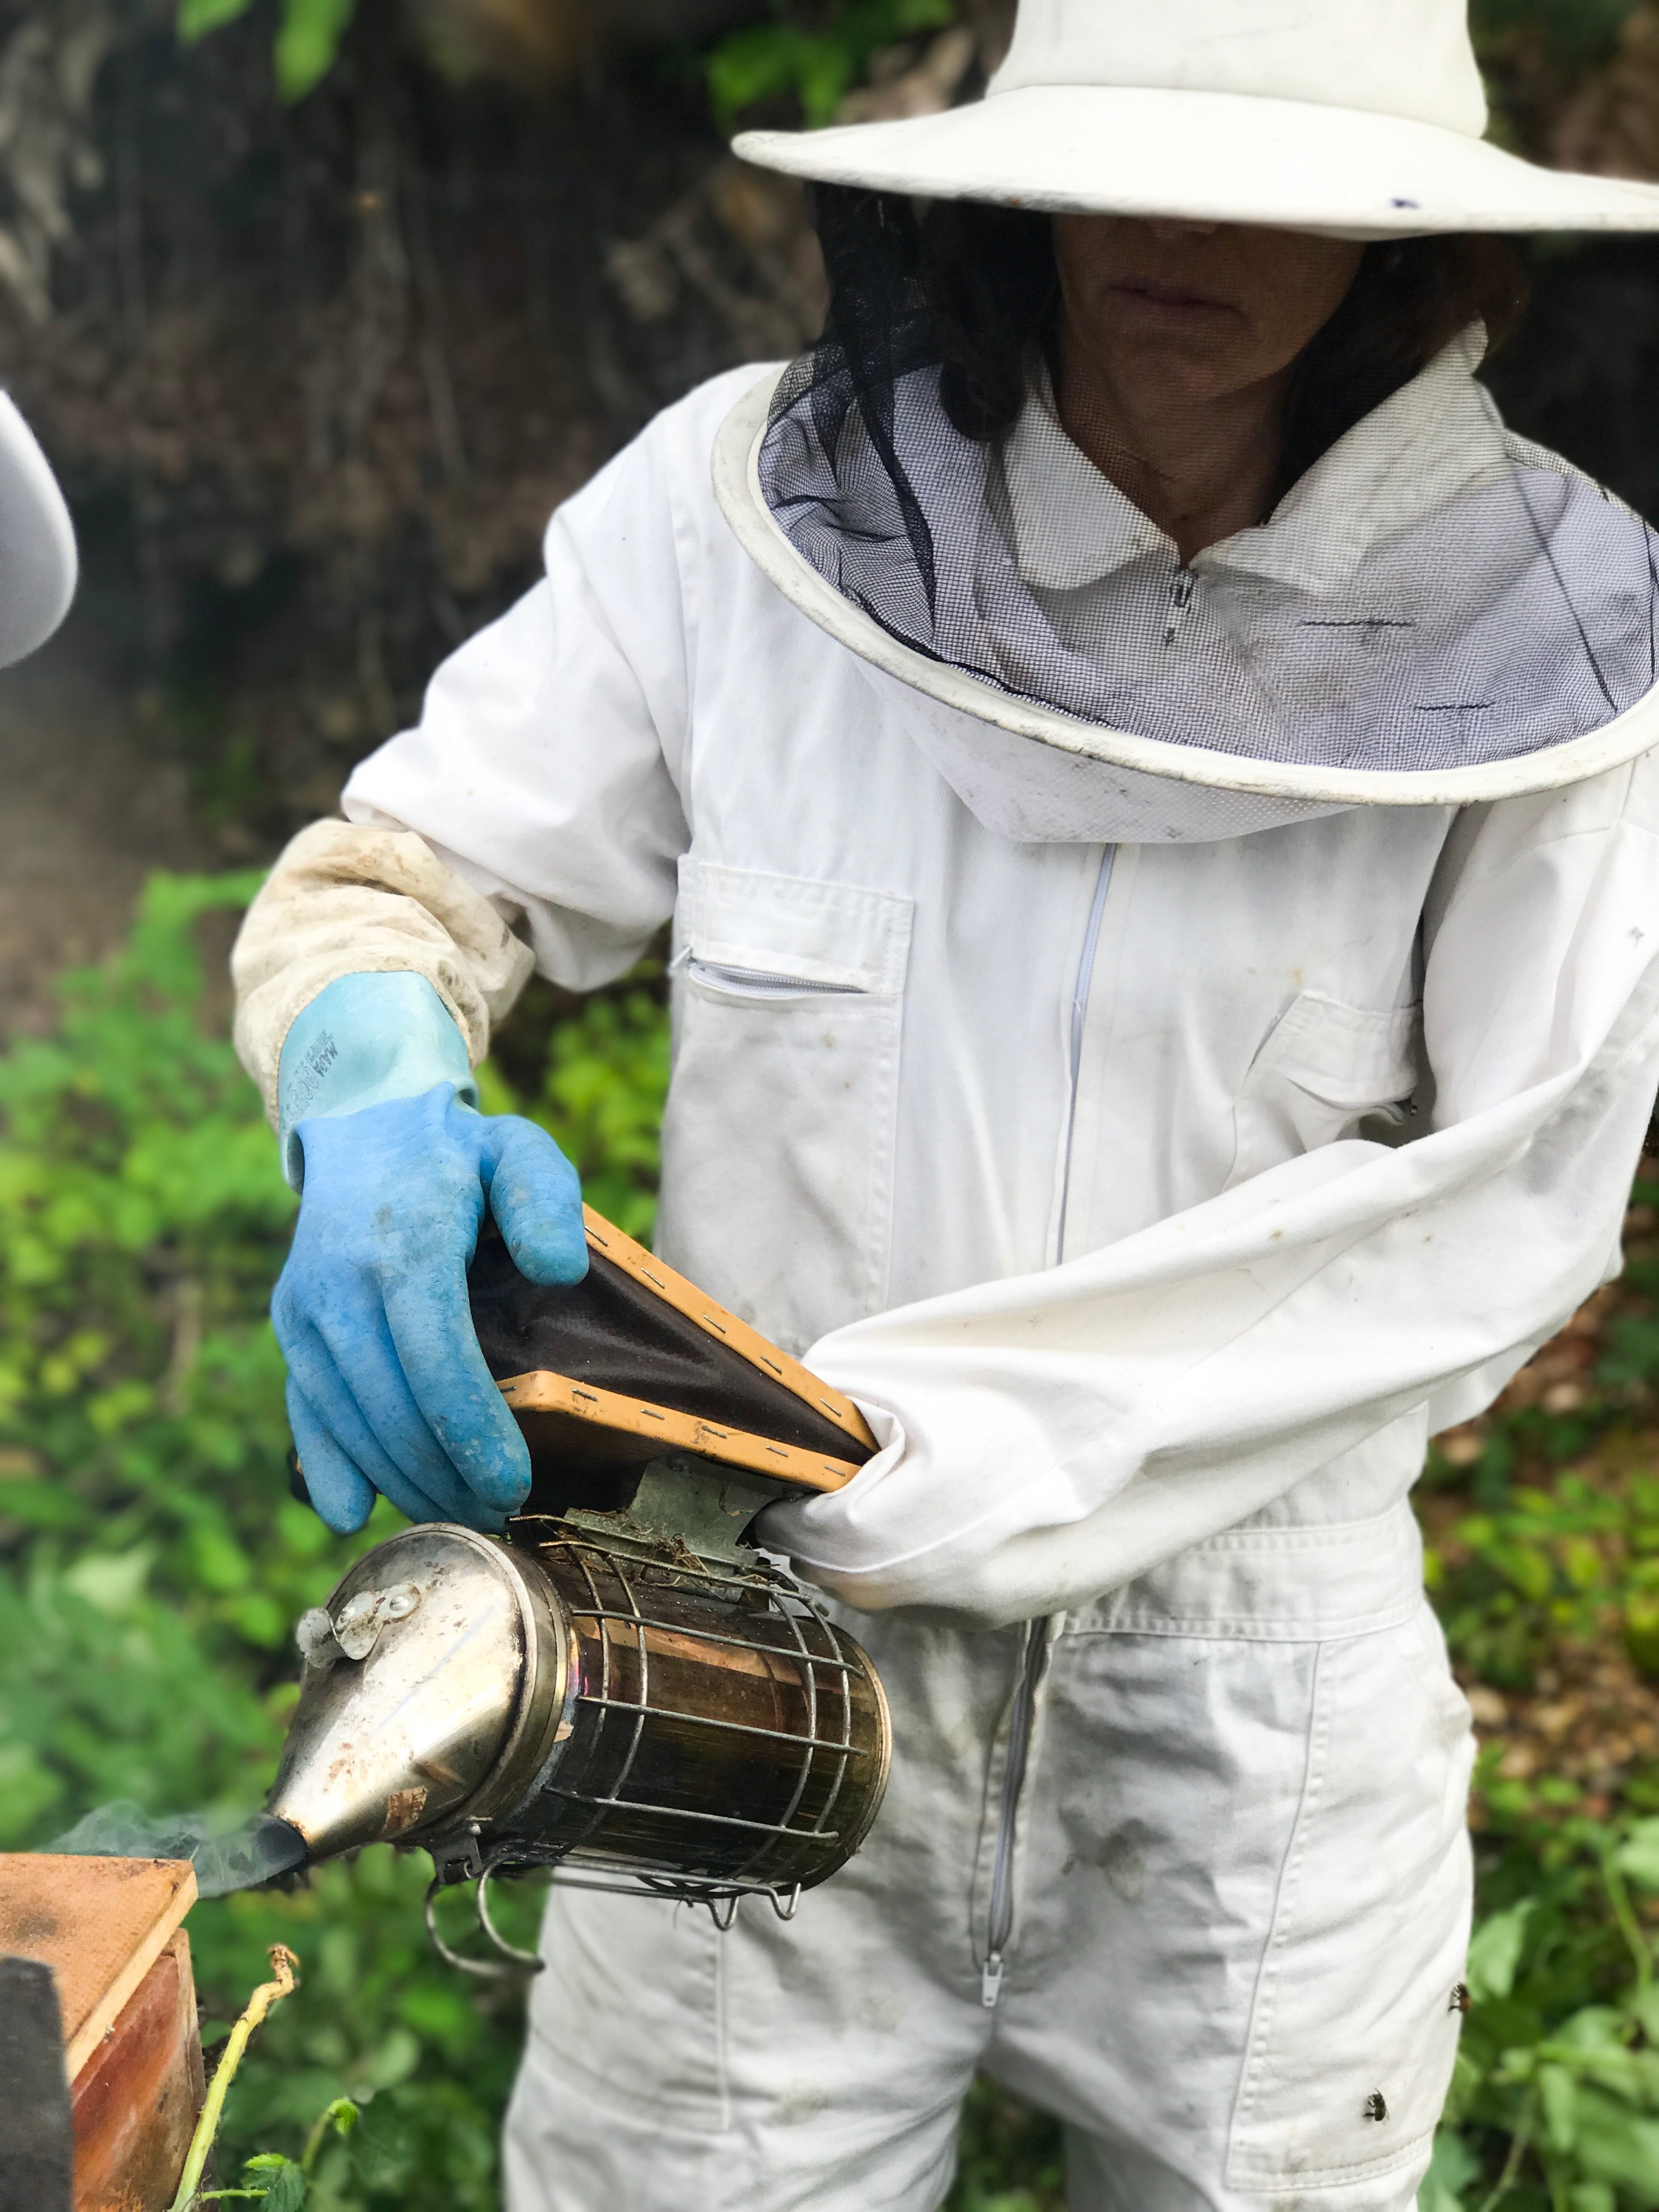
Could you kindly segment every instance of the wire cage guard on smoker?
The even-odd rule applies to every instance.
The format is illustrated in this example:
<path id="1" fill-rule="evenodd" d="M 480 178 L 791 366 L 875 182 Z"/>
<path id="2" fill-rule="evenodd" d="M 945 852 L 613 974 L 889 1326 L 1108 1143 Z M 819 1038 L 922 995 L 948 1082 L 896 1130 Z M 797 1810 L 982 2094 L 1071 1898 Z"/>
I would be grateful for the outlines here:
<path id="1" fill-rule="evenodd" d="M 447 1881 L 477 1877 L 479 1921 L 493 1948 L 529 1967 L 537 1962 L 503 1944 L 489 1916 L 490 1876 L 545 1868 L 570 1885 L 707 1904 L 719 1925 L 728 1926 L 744 1894 L 765 1895 L 783 1918 L 792 1918 L 801 1892 L 832 1874 L 861 1843 L 881 1798 L 889 1759 L 884 1701 L 869 1660 L 806 1589 L 768 1565 L 715 1566 L 688 1553 L 629 1556 L 549 1522 L 515 1524 L 515 1544 L 532 1542 L 569 1628 L 568 1733 L 548 1780 L 512 1818 L 487 1834 L 477 1825 L 426 1840 L 436 1868 L 428 1909 L 434 1943 L 453 1962 L 477 1968 L 445 1942 L 431 1917 L 431 1899 Z"/>
<path id="2" fill-rule="evenodd" d="M 482 1246 L 471 1283 L 478 1341 L 529 1443 L 534 1486 L 505 1543 L 456 1525 L 411 1526 L 364 1555 L 297 1632 L 306 1669 L 268 1811 L 299 1832 L 309 1863 L 378 1839 L 428 1849 L 435 1865 L 427 1922 L 441 1952 L 472 1972 L 519 1972 L 538 1962 L 502 1941 L 489 1917 L 490 1877 L 545 1869 L 571 1885 L 704 1904 L 726 1926 L 744 1895 L 765 1896 L 782 1916 L 857 1850 L 880 1807 L 891 1753 L 886 1699 L 870 1660 L 817 1598 L 754 1547 L 755 1517 L 780 1496 L 844 1484 L 876 1448 L 858 1409 L 597 1216 L 587 1217 L 592 1264 L 582 1285 L 531 1286 L 495 1243 Z M 437 1891 L 470 1878 L 491 1960 L 463 1958 L 444 1941 L 433 1914 Z"/>

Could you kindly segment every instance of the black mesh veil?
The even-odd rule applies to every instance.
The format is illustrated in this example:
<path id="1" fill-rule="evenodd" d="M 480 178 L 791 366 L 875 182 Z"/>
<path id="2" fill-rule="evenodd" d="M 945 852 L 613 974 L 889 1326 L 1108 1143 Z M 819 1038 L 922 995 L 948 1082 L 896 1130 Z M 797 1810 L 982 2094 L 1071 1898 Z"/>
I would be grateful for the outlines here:
<path id="1" fill-rule="evenodd" d="M 911 205 L 862 191 L 820 189 L 817 209 L 832 297 L 823 338 L 782 374 L 755 459 L 761 499 L 798 556 L 840 597 L 925 661 L 1085 725 L 1243 759 L 1348 770 L 1435 771 L 1516 759 L 1589 735 L 1643 701 L 1659 681 L 1659 604 L 1652 534 L 1640 518 L 1564 460 L 1508 433 L 1474 374 L 1483 339 L 1477 325 L 1358 418 L 1286 489 L 1265 521 L 1182 562 L 1176 548 L 1091 466 L 1060 428 L 1040 347 L 1032 351 L 1024 409 L 1005 435 L 971 436 L 940 394 L 948 357 L 924 277 L 920 234 Z"/>

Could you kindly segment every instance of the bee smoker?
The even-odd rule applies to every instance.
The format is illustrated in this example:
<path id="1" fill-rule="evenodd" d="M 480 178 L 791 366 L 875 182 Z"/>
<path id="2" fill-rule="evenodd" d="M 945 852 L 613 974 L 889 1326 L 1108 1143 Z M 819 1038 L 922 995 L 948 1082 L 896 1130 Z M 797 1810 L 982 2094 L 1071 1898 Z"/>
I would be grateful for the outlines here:
<path id="1" fill-rule="evenodd" d="M 535 1964 L 501 1942 L 489 1917 L 489 1877 L 544 1867 L 565 1882 L 706 1903 L 726 1926 L 744 1894 L 766 1895 L 782 1916 L 859 1848 L 882 1802 L 891 1750 L 886 1700 L 869 1658 L 811 1593 L 755 1550 L 754 1516 L 778 1497 L 841 1486 L 876 1448 L 856 1408 L 599 1218 L 589 1213 L 590 1275 L 574 1289 L 533 1286 L 516 1273 L 498 1239 L 482 1247 L 471 1280 L 479 1344 L 532 1448 L 532 1492 L 503 1542 L 448 1523 L 410 1527 L 362 1557 L 297 1632 L 305 1664 L 301 1694 L 267 1810 L 300 1832 L 311 1863 L 377 1839 L 427 1849 L 434 1862 L 427 1923 L 445 1956 L 477 1972 Z M 506 1964 L 483 1966 L 448 1949 L 431 1918 L 437 1889 L 472 1878 L 483 1933 Z"/>

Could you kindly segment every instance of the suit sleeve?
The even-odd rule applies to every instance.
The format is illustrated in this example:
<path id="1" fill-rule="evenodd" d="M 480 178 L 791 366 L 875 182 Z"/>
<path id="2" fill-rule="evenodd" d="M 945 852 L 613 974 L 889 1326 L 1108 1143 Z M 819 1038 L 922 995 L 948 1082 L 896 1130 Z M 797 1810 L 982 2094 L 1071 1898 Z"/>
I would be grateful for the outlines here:
<path id="1" fill-rule="evenodd" d="M 1425 917 L 1425 1032 L 1437 1097 L 1429 1133 L 1397 1150 L 1358 1139 L 1330 1144 L 1081 1259 L 862 1320 L 821 1340 L 807 1364 L 865 1407 L 885 1447 L 841 1493 L 769 1510 L 766 1537 L 813 1577 L 859 1607 L 922 1606 L 986 1623 L 1036 1616 L 1119 1586 L 1242 1519 L 1397 1422 L 1419 1455 L 1425 1434 L 1473 1414 L 1619 1264 L 1619 1228 L 1659 1075 L 1659 773 L 1651 757 L 1571 790 L 1472 810 L 1455 826 Z"/>

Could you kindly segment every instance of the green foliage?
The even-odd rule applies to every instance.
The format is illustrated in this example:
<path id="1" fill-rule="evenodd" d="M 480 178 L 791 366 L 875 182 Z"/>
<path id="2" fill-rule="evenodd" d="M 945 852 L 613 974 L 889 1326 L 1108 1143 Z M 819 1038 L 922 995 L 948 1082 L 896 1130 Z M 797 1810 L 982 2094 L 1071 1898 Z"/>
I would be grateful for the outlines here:
<path id="1" fill-rule="evenodd" d="M 1659 1990 L 1654 1981 L 1654 1942 L 1644 1923 L 1659 1889 L 1659 1820 L 1620 1814 L 1609 1821 L 1560 1814 L 1540 1803 L 1499 1817 L 1484 1874 L 1486 1894 L 1515 1898 L 1485 1917 L 1471 1946 L 1467 1978 L 1473 2000 L 1424 2212 L 1460 2212 L 1498 2191 L 1520 2212 L 1606 2212 L 1659 2204 Z"/>
<path id="2" fill-rule="evenodd" d="M 263 1313 L 293 1210 L 256 1102 L 226 1042 L 204 1035 L 197 1018 L 204 984 L 191 930 L 199 915 L 247 896 L 254 878 L 160 878 L 150 885 L 128 951 L 105 971 L 65 979 L 58 1034 L 15 1045 L 0 1062 L 0 1536 L 8 1554 L 0 1577 L 0 1651 L 7 1693 L 0 1737 L 0 1844 L 65 1824 L 97 1799 L 128 1796 L 156 1808 L 194 1802 L 210 1775 L 209 1808 L 256 1801 L 287 1694 L 273 1669 L 295 1608 L 337 1570 L 329 1540 L 285 1493 L 280 1363 Z"/>
<path id="3" fill-rule="evenodd" d="M 287 1493 L 281 1363 L 264 1311 L 294 1212 L 258 1101 L 224 1037 L 210 1028 L 198 927 L 246 902 L 257 877 L 153 879 L 127 950 L 104 969 L 65 977 L 56 1033 L 0 1053 L 0 1848 L 47 1841 L 95 1804 L 125 1796 L 155 1815 L 198 1807 L 230 1824 L 264 1799 L 295 1689 L 289 1637 L 298 1613 L 325 1595 L 356 1552 L 401 1524 L 383 1505 L 363 1536 L 342 1543 Z M 256 2154 L 289 2161 L 253 2167 L 239 2183 L 279 2205 L 310 2151 L 309 2212 L 488 2212 L 495 2203 L 495 2134 L 517 2054 L 518 2001 L 467 1984 L 435 1956 L 421 1921 L 426 1862 L 380 1847 L 325 1869 L 303 1891 L 252 1893 L 198 1905 L 189 1923 L 209 2038 L 225 2032 L 279 1941 L 302 1957 L 301 1990 L 262 2029 L 230 2093 L 218 2162 L 226 2175 Z M 611 1147 L 611 1180 L 595 1175 L 596 1201 L 635 1231 L 648 1231 L 665 1058 L 665 1015 L 650 990 L 631 984 L 553 1030 L 543 1094 L 532 1100 L 583 1164 Z M 316 2124 L 342 2094 L 363 2109 L 349 2138 Z M 533 1931 L 533 1892 L 508 1892 L 505 1914 L 521 1941 Z"/>
<path id="4" fill-rule="evenodd" d="M 302 2212 L 308 2193 L 309 2178 L 302 2166 L 277 2154 L 259 2154 L 244 2162 L 243 2185 L 238 2188 L 198 2192 L 191 2206 L 229 2200 L 247 2200 L 260 2203 L 267 2212 Z"/>
<path id="5" fill-rule="evenodd" d="M 793 100 L 809 125 L 828 122 L 844 95 L 862 76 L 873 53 L 903 39 L 945 27 L 957 16 L 956 0 L 835 0 L 827 10 L 779 6 L 772 21 L 746 26 L 720 39 L 704 62 L 715 119 L 725 128 L 757 102 L 785 98 Z M 331 69 L 356 13 L 356 0 L 281 0 L 272 53 L 277 85 L 283 100 L 295 102 L 313 89 Z M 248 14 L 254 0 L 178 0 L 176 27 L 181 41 L 193 43 Z"/>
<path id="6" fill-rule="evenodd" d="M 944 27 L 957 19 L 955 0 L 843 0 L 826 14 L 803 21 L 804 12 L 779 14 L 771 23 L 750 26 L 730 33 L 714 48 L 705 65 L 715 119 L 727 129 L 744 110 L 784 96 L 793 100 L 809 127 L 829 123 L 843 97 L 861 77 L 873 53 L 905 38 Z"/>
<path id="7" fill-rule="evenodd" d="M 842 99 L 865 76 L 873 55 L 903 40 L 944 27 L 958 19 L 958 0 L 830 0 L 827 7 L 799 0 L 773 0 L 771 20 L 740 27 L 718 40 L 703 61 L 712 108 L 720 127 L 729 130 L 744 112 L 764 103 L 790 101 L 809 127 L 829 123 Z M 1483 61 L 1498 67 L 1522 46 L 1569 79 L 1607 60 L 1636 0 L 1474 0 L 1473 27 Z M 356 14 L 356 0 L 279 0 L 272 56 L 277 88 L 285 101 L 297 101 L 314 88 L 331 70 Z M 181 41 L 193 43 L 248 14 L 254 0 L 178 0 L 176 23 Z"/>
<path id="8" fill-rule="evenodd" d="M 1494 1504 L 1452 1523 L 1431 1562 L 1436 1599 L 1454 1650 L 1471 1674 L 1503 1689 L 1527 1688 L 1552 1647 L 1564 1638 L 1591 1643 L 1610 1626 L 1620 1627 L 1639 1664 L 1656 1657 L 1654 1612 L 1659 1588 L 1659 1478 L 1638 1468 L 1615 1490 L 1569 1468 L 1547 1484 L 1516 1484 Z M 1478 1471 L 1490 1486 L 1492 1468 L 1508 1455 L 1510 1439 L 1500 1432 L 1490 1443 Z"/>
<path id="9" fill-rule="evenodd" d="M 300 1990 L 258 2032 L 228 2096 L 218 2157 L 223 2172 L 240 2158 L 280 2146 L 289 2158 L 311 2160 L 310 2212 L 495 2212 L 497 2130 L 516 2063 L 522 2021 L 517 1993 L 466 1981 L 433 1951 L 420 1912 L 430 1867 L 423 1857 L 378 1847 L 319 1870 L 308 1887 L 289 1893 L 255 1891 L 195 1907 L 190 1923 L 198 1984 L 222 2035 L 274 1942 L 288 1942 L 301 1957 Z M 538 1891 L 507 1887 L 501 1919 L 515 1941 L 532 1939 Z M 362 2117 L 348 2134 L 319 2127 L 343 2093 Z"/>
<path id="10" fill-rule="evenodd" d="M 1474 2212 L 1502 2203 L 1516 2212 L 1628 2212 L 1659 2205 L 1659 1998 L 1653 1949 L 1659 1905 L 1659 1767 L 1638 1764 L 1586 1783 L 1559 1738 L 1554 1758 L 1511 1767 L 1499 1741 L 1485 1749 L 1476 1772 L 1480 1921 L 1468 1958 L 1469 2010 L 1454 2087 L 1420 2212 Z M 1659 1251 L 1637 1227 L 1615 1310 L 1572 1389 L 1494 1413 L 1475 1440 L 1480 1454 L 1457 1468 L 1435 1450 L 1422 1492 L 1430 1585 L 1461 1673 L 1517 1698 L 1620 1648 L 1649 1673 L 1659 1660 L 1659 1485 L 1651 1409 L 1659 1373 L 1659 1337 L 1649 1314 L 1659 1285 Z M 1638 1182 L 1632 1200 L 1651 1209 L 1659 1187 Z"/>
<path id="11" fill-rule="evenodd" d="M 1632 1245 L 1620 1286 L 1620 1308 L 1609 1318 L 1598 1352 L 1567 1411 L 1532 1405 L 1504 1412 L 1484 1425 L 1477 1459 L 1454 1469 L 1439 1449 L 1431 1449 L 1424 1486 L 1435 1535 L 1427 1562 L 1431 1586 L 1455 1656 L 1469 1674 L 1504 1689 L 1526 1688 L 1556 1646 L 1588 1647 L 1608 1634 L 1620 1637 L 1638 1667 L 1659 1674 L 1659 1470 L 1652 1447 L 1652 1409 L 1659 1386 L 1659 1249 L 1638 1235 Z M 1651 1209 L 1659 1200 L 1659 1184 L 1638 1181 L 1632 1204 Z M 1474 1509 L 1452 1521 L 1437 1510 L 1447 1492 L 1457 1495 Z"/>
<path id="12" fill-rule="evenodd" d="M 274 47 L 274 60 L 278 88 L 285 100 L 296 101 L 316 86 L 331 67 L 340 43 L 354 16 L 356 0 L 285 0 Z"/>
<path id="13" fill-rule="evenodd" d="M 1610 58 L 1624 21 L 1632 12 L 1638 0 L 1472 0 L 1471 27 L 1483 57 L 1519 36 L 1534 40 L 1551 60 L 1570 68 L 1589 68 Z"/>
<path id="14" fill-rule="evenodd" d="M 179 0 L 175 24 L 180 41 L 191 45 L 212 31 L 247 14 L 252 0 Z"/>
<path id="15" fill-rule="evenodd" d="M 346 2138 L 362 2117 L 359 2106 L 348 2098 L 332 2099 L 312 2125 L 301 2158 L 296 2161 L 277 2153 L 256 2154 L 244 2161 L 240 2187 L 200 2191 L 188 2199 L 183 2212 L 196 2212 L 196 2208 L 209 2203 L 238 2199 L 260 2202 L 265 2212 L 303 2212 L 303 2207 L 316 2201 L 311 2186 L 319 2155 L 331 2136 Z"/>
<path id="16" fill-rule="evenodd" d="M 659 1129 L 669 1074 L 669 1039 L 658 963 L 646 960 L 635 969 L 623 988 L 592 998 L 551 1030 L 539 1085 L 521 1097 L 491 1063 L 480 1069 L 480 1103 L 486 1112 L 521 1112 L 546 1127 L 581 1176 L 585 1200 L 635 1239 L 649 1241 L 654 1218 Z"/>
<path id="17" fill-rule="evenodd" d="M 273 60 L 278 88 L 284 100 L 295 102 L 315 88 L 332 66 L 341 42 L 356 13 L 356 0 L 282 0 L 273 47 Z M 191 44 L 247 13 L 253 0 L 179 0 L 176 21 L 179 39 Z"/>
<path id="18" fill-rule="evenodd" d="M 957 2177 L 944 2212 L 1061 2212 L 1065 2203 L 1060 2127 L 1049 2116 L 1030 2110 L 988 2080 L 981 2078 L 971 2089 L 963 2115 Z"/>

